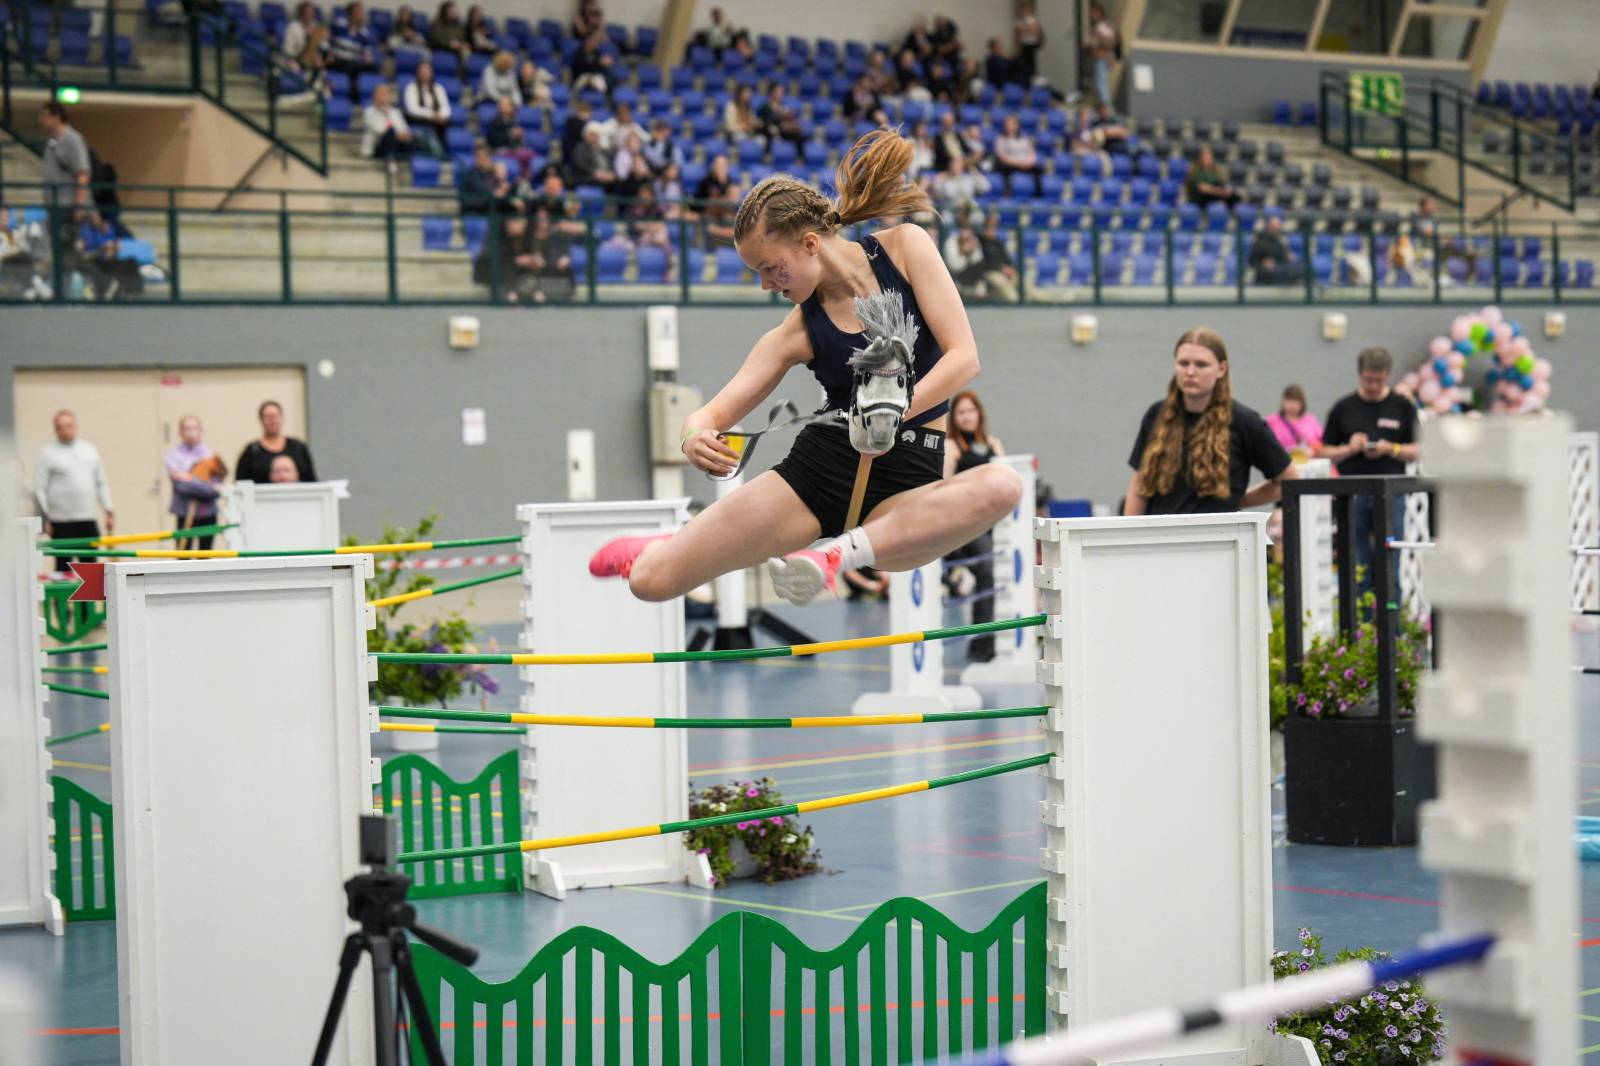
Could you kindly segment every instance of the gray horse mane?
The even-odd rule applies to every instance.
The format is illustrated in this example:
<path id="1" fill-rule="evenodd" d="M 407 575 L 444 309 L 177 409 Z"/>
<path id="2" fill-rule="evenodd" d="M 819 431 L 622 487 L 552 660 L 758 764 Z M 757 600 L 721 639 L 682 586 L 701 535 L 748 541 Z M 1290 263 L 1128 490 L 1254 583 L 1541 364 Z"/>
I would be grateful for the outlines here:
<path id="1" fill-rule="evenodd" d="M 854 309 L 870 342 L 865 348 L 856 350 L 848 361 L 853 370 L 871 371 L 885 369 L 898 362 L 908 362 L 920 330 L 913 317 L 905 310 L 901 294 L 892 289 L 869 296 L 854 299 Z M 900 341 L 904 346 L 903 353 L 895 344 L 888 341 Z"/>

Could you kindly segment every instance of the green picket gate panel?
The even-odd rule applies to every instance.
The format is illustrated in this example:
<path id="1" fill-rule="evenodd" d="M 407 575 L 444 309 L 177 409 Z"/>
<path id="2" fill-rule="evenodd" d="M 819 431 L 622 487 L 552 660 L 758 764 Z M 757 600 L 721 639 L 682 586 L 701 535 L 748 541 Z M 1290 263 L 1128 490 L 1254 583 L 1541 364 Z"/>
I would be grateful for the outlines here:
<path id="1" fill-rule="evenodd" d="M 44 611 L 47 635 L 60 643 L 67 644 L 75 643 L 99 628 L 106 620 L 106 605 L 105 601 L 91 602 L 69 602 L 69 598 L 76 587 L 77 582 L 51 582 L 45 586 Z"/>
<path id="2" fill-rule="evenodd" d="M 821 952 L 805 945 L 784 926 L 763 915 L 735 911 L 712 924 L 679 957 L 664 965 L 654 964 L 609 934 L 583 926 L 566 930 L 539 951 L 518 976 L 493 985 L 421 943 L 413 948 L 419 980 L 453 1066 L 533 1066 L 537 1063 L 614 1066 L 770 1066 L 776 1059 L 786 1066 L 884 1066 L 931 1061 L 1045 1032 L 1046 885 L 1041 882 L 1018 895 L 984 929 L 969 933 L 928 903 L 905 897 L 878 906 L 837 948 Z M 604 991 L 600 1013 L 595 1010 L 596 984 Z M 780 1046 L 774 1047 L 774 1022 L 782 1025 Z M 687 1012 L 681 985 L 688 983 Z"/>
<path id="3" fill-rule="evenodd" d="M 54 829 L 52 844 L 55 860 L 55 891 L 67 920 L 74 921 L 113 919 L 115 915 L 114 831 L 111 805 L 69 779 L 55 774 L 51 777 Z"/>
<path id="4" fill-rule="evenodd" d="M 587 927 L 570 928 L 545 945 L 514 978 L 492 985 L 422 943 L 413 945 L 416 974 L 450 1060 L 456 1066 L 533 1066 L 537 1062 L 642 1066 L 646 1063 L 733 1064 L 740 1060 L 740 914 L 735 912 L 715 921 L 679 956 L 663 966 L 649 960 L 608 933 Z M 421 1043 L 413 1033 L 413 1059 L 422 1062 Z"/>
<path id="5" fill-rule="evenodd" d="M 511 841 L 521 838 L 518 754 L 515 748 L 494 759 L 470 782 L 457 782 L 423 756 L 408 753 L 384 762 L 381 789 L 381 808 L 396 819 L 399 826 L 398 853 Z M 418 899 L 521 890 L 524 868 L 520 851 L 507 854 L 400 864 L 401 871 L 414 878 L 409 898 Z"/>

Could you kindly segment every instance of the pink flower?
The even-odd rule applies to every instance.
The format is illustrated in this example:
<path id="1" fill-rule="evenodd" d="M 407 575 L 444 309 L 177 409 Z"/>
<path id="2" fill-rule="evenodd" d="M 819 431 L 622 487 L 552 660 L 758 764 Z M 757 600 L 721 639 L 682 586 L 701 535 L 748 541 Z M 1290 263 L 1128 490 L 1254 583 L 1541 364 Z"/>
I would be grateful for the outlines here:
<path id="1" fill-rule="evenodd" d="M 746 796 L 749 798 L 757 798 L 759 795 L 759 789 L 754 786 L 752 786 L 746 790 Z"/>
<path id="2" fill-rule="evenodd" d="M 781 825 L 783 821 L 782 816 L 773 816 L 768 819 L 769 822 L 775 825 Z"/>

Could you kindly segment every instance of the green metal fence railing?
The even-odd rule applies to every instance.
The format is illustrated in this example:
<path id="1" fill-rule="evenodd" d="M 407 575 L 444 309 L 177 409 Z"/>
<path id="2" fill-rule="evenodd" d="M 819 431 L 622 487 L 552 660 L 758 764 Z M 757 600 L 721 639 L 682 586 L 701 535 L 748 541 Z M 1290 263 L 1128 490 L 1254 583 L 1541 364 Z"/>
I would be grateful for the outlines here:
<path id="1" fill-rule="evenodd" d="M 58 774 L 52 777 L 53 851 L 55 858 L 55 892 L 68 921 L 104 920 L 115 918 L 114 831 L 111 805 L 76 783 Z"/>
<path id="2" fill-rule="evenodd" d="M 383 810 L 394 817 L 399 827 L 398 853 L 453 847 L 457 844 L 490 844 L 519 839 L 521 832 L 518 766 L 518 750 L 513 749 L 492 760 L 478 777 L 466 782 L 455 781 L 430 761 L 418 755 L 403 755 L 387 760 L 383 766 L 381 792 Z M 524 874 L 520 852 L 506 854 L 402 864 L 400 870 L 413 878 L 410 898 L 419 899 L 502 891 L 519 892 Z"/>

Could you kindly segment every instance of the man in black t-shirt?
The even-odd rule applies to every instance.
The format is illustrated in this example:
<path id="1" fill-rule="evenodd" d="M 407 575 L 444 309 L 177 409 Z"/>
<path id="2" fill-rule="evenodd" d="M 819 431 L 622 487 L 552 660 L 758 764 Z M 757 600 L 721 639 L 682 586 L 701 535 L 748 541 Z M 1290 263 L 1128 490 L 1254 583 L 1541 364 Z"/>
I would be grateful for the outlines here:
<path id="1" fill-rule="evenodd" d="M 1229 496 L 1221 497 L 1199 495 L 1190 480 L 1188 457 L 1189 437 L 1203 412 L 1185 411 L 1185 458 L 1170 492 L 1143 498 L 1143 512 L 1124 507 L 1129 514 L 1149 514 L 1227 513 L 1277 499 L 1276 484 L 1289 470 L 1291 459 L 1259 414 L 1247 406 L 1233 402 L 1229 446 Z M 1147 445 L 1165 402 L 1159 401 L 1149 408 L 1142 419 L 1134 447 L 1129 457 L 1129 465 L 1136 471 L 1140 468 Z M 1269 480 L 1247 491 L 1251 468 L 1260 470 Z"/>
<path id="2" fill-rule="evenodd" d="M 1409 399 L 1390 390 L 1393 358 L 1385 348 L 1368 348 L 1358 355 L 1358 391 L 1339 399 L 1327 415 L 1320 457 L 1330 459 L 1343 476 L 1402 476 L 1419 455 L 1416 407 Z M 1378 535 L 1400 537 L 1404 527 L 1404 496 L 1394 498 L 1390 530 L 1382 532 L 1374 530 L 1374 496 L 1356 496 L 1352 505 L 1356 559 L 1359 575 L 1358 592 L 1370 591 L 1373 552 L 1379 548 Z"/>

